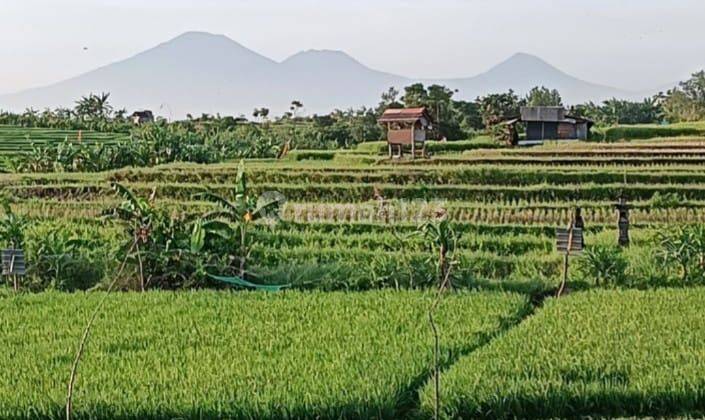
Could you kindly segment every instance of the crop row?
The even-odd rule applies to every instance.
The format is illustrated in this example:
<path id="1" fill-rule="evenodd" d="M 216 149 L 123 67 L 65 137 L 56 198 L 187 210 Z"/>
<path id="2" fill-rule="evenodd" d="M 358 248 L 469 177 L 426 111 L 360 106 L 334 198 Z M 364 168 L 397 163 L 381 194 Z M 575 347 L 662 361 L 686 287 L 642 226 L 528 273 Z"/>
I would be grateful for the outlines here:
<path id="1" fill-rule="evenodd" d="M 624 182 L 625 170 L 612 169 L 597 171 L 586 168 L 575 170 L 547 169 L 486 166 L 477 167 L 465 166 L 449 169 L 438 168 L 416 169 L 402 166 L 398 169 L 379 168 L 373 171 L 356 171 L 343 169 L 336 171 L 321 171 L 304 167 L 297 171 L 272 168 L 253 169 L 248 172 L 249 178 L 253 183 L 313 183 L 317 184 L 356 183 L 385 183 L 402 185 L 411 184 L 434 185 L 469 184 L 478 185 L 525 185 L 538 184 L 617 183 Z M 228 170 L 208 170 L 171 171 L 166 170 L 154 171 L 121 171 L 105 176 L 108 180 L 121 182 L 198 183 L 219 184 L 232 182 L 236 174 L 236 168 Z M 666 171 L 658 172 L 642 170 L 626 172 L 626 176 L 628 183 L 662 184 L 692 184 L 705 183 L 705 174 L 702 170 L 695 169 L 688 171 Z M 48 184 L 51 178 L 44 178 Z"/>
<path id="2" fill-rule="evenodd" d="M 607 224 L 616 223 L 617 213 L 613 205 L 603 205 L 595 208 L 588 203 L 558 203 L 552 208 L 550 203 L 543 207 L 494 207 L 490 205 L 474 207 L 462 207 L 449 202 L 447 206 L 442 203 L 399 205 L 384 206 L 376 203 L 364 204 L 326 204 L 316 203 L 290 204 L 285 206 L 284 219 L 298 222 L 375 222 L 384 223 L 415 222 L 420 223 L 435 218 L 440 213 L 446 214 L 450 220 L 469 223 L 496 224 L 545 224 L 562 225 L 571 220 L 576 204 L 583 208 L 583 218 L 589 223 Z M 632 210 L 630 219 L 633 224 L 672 223 L 705 223 L 705 209 L 697 207 L 653 208 L 646 207 Z"/>
<path id="3" fill-rule="evenodd" d="M 344 289 L 363 290 L 384 287 L 427 287 L 435 284 L 437 277 L 436 252 L 419 232 L 418 225 L 350 224 L 305 224 L 282 222 L 276 225 L 256 224 L 248 231 L 248 274 L 261 283 L 291 283 L 297 287 L 336 290 Z M 544 292 L 554 287 L 561 274 L 561 256 L 554 251 L 554 226 L 526 225 L 491 225 L 455 223 L 451 227 L 459 234 L 452 257 L 454 261 L 453 280 L 459 286 L 476 287 L 491 281 L 493 287 L 508 288 L 534 292 Z M 108 280 L 117 266 L 115 254 L 124 244 L 127 239 L 122 227 L 109 219 L 67 220 L 32 220 L 25 230 L 24 249 L 32 272 L 24 286 L 38 288 L 52 279 L 35 276 L 35 264 L 56 264 L 55 257 L 62 254 L 61 263 L 52 274 L 62 282 L 56 286 L 69 290 L 88 288 Z M 632 245 L 628 253 L 628 260 L 637 262 L 634 267 L 652 270 L 655 230 L 634 227 L 631 232 Z M 617 227 L 588 223 L 585 242 L 588 247 L 599 245 L 616 246 Z M 647 277 L 656 281 L 670 281 L 673 273 L 668 267 L 658 268 Z M 224 287 L 201 273 L 195 279 L 201 286 Z M 642 283 L 645 277 L 638 273 L 629 280 Z M 213 274 L 226 274 L 214 270 L 214 266 L 205 270 Z"/>
<path id="4" fill-rule="evenodd" d="M 610 183 L 623 182 L 626 173 L 628 182 L 659 183 L 697 183 L 702 181 L 702 166 L 695 165 L 628 167 L 593 167 L 582 165 L 539 168 L 533 165 L 459 165 L 454 167 L 445 165 L 431 165 L 416 160 L 417 165 L 408 164 L 376 165 L 373 169 L 367 166 L 343 164 L 318 165 L 310 162 L 291 164 L 285 161 L 255 160 L 247 163 L 248 178 L 257 183 L 311 182 L 319 183 L 357 182 L 440 184 L 523 184 L 542 183 L 591 182 Z M 3 174 L 0 178 L 0 185 L 73 183 L 88 182 L 166 182 L 225 183 L 234 181 L 238 165 L 234 163 L 203 165 L 177 163 L 150 168 L 129 168 L 103 173 Z"/>
<path id="5" fill-rule="evenodd" d="M 255 195 L 270 191 L 278 191 L 290 201 L 299 202 L 360 203 L 378 198 L 406 200 L 457 200 L 489 203 L 494 202 L 531 201 L 615 201 L 623 192 L 629 200 L 648 200 L 653 198 L 655 194 L 664 195 L 668 194 L 675 195 L 680 200 L 705 200 L 705 185 L 701 184 L 588 184 L 562 185 L 540 184 L 523 186 L 469 185 L 407 185 L 385 184 L 370 185 L 364 184 L 250 184 L 251 193 Z M 79 184 L 29 185 L 9 186 L 4 189 L 7 193 L 21 199 L 38 198 L 52 198 L 66 200 L 82 200 L 113 195 L 108 184 Z M 155 191 L 158 197 L 185 200 L 190 200 L 199 193 L 206 191 L 206 185 L 190 183 L 135 183 L 127 185 L 138 194 L 146 196 Z M 208 186 L 212 191 L 228 195 L 231 185 L 220 184 Z"/>
<path id="6" fill-rule="evenodd" d="M 705 147 L 701 146 L 700 147 L 686 148 L 682 147 L 673 149 L 667 148 L 621 148 L 599 149 L 581 149 L 577 148 L 565 149 L 535 149 L 521 150 L 511 149 L 493 153 L 478 153 L 474 155 L 491 156 L 512 156 L 535 157 L 615 157 L 671 157 L 675 158 L 686 157 L 701 157 L 705 155 Z"/>
<path id="7" fill-rule="evenodd" d="M 353 203 L 285 203 L 281 215 L 284 220 L 305 223 L 323 222 L 338 223 L 422 223 L 444 214 L 451 220 L 464 223 L 483 224 L 562 225 L 569 221 L 577 205 L 583 210 L 583 216 L 588 224 L 615 224 L 617 214 L 613 202 L 571 201 L 542 202 L 519 200 L 515 201 L 488 203 L 445 201 L 401 201 Z M 98 218 L 119 204 L 119 200 L 111 196 L 98 196 L 90 200 L 30 199 L 16 201 L 12 207 L 18 213 L 35 219 L 70 219 L 74 220 Z M 653 201 L 632 202 L 631 221 L 633 225 L 705 222 L 705 210 L 702 202 L 696 201 L 679 202 L 668 208 L 655 208 Z M 157 204 L 177 214 L 198 214 L 214 208 L 212 204 L 198 201 L 185 201 L 169 199 L 160 199 Z"/>
<path id="8" fill-rule="evenodd" d="M 624 157 L 613 157 L 609 156 L 597 157 L 527 157 L 519 155 L 513 156 L 477 156 L 469 154 L 462 157 L 448 157 L 442 156 L 432 160 L 410 162 L 405 164 L 425 165 L 505 165 L 564 166 L 568 165 L 575 166 L 581 165 L 586 166 L 612 167 L 619 166 L 630 166 L 635 167 L 659 165 L 663 166 L 682 165 L 705 165 L 705 156 L 701 157 L 682 156 L 678 157 L 668 156 Z"/>

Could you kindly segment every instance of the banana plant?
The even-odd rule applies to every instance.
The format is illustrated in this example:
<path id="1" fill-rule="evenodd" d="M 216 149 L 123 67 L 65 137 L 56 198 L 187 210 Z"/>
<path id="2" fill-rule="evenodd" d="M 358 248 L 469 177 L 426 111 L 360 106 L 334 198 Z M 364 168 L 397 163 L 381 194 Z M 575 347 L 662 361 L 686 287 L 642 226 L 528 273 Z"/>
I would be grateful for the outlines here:
<path id="1" fill-rule="evenodd" d="M 687 226 L 683 227 L 679 227 L 670 232 L 663 232 L 659 233 L 660 248 L 659 253 L 662 260 L 665 264 L 670 264 L 677 265 L 680 269 L 680 279 L 685 283 L 701 277 L 705 267 L 705 229 L 700 226 Z"/>
<path id="2" fill-rule="evenodd" d="M 24 231 L 28 223 L 27 219 L 14 213 L 11 208 L 10 203 L 6 200 L 2 200 L 2 206 L 4 211 L 4 215 L 0 221 L 0 240 L 8 246 L 15 249 L 22 249 L 24 245 Z"/>
<path id="3" fill-rule="evenodd" d="M 246 266 L 250 251 L 248 236 L 248 229 L 251 224 L 261 219 L 275 220 L 279 218 L 280 211 L 284 202 L 283 195 L 276 193 L 264 194 L 258 198 L 250 194 L 248 188 L 244 162 L 241 160 L 239 164 L 232 195 L 232 199 L 227 198 L 210 191 L 200 194 L 199 198 L 216 204 L 219 208 L 203 216 L 203 228 L 226 237 L 235 238 L 238 243 L 238 248 L 234 254 L 239 261 L 239 276 L 244 279 L 246 274 Z"/>
<path id="4" fill-rule="evenodd" d="M 440 290 L 452 287 L 452 283 L 450 277 L 450 273 L 452 262 L 450 257 L 456 248 L 458 240 L 458 235 L 453 228 L 448 219 L 444 217 L 439 221 L 430 221 L 424 224 L 418 229 L 430 246 L 437 254 L 438 285 Z"/>
<path id="5" fill-rule="evenodd" d="M 152 238 L 153 229 L 159 215 L 153 205 L 156 191 L 153 191 L 148 200 L 137 196 L 128 188 L 118 183 L 113 183 L 112 187 L 124 200 L 114 211 L 115 216 L 126 224 L 131 237 L 130 243 L 128 245 L 128 255 L 131 251 L 138 260 L 140 271 L 140 287 L 143 292 L 146 286 L 142 258 L 142 248 L 146 247 Z"/>
<path id="6" fill-rule="evenodd" d="M 428 312 L 429 320 L 434 339 L 433 362 L 434 412 L 433 419 L 438 419 L 440 414 L 440 335 L 434 318 L 434 314 L 439 306 L 445 291 L 452 287 L 451 276 L 451 269 L 453 265 L 452 258 L 452 254 L 456 248 L 459 237 L 448 220 L 445 209 L 436 214 L 436 220 L 430 221 L 420 226 L 418 230 L 428 242 L 431 250 L 437 250 L 438 254 L 437 264 L 438 276 L 438 292 L 436 297 Z"/>

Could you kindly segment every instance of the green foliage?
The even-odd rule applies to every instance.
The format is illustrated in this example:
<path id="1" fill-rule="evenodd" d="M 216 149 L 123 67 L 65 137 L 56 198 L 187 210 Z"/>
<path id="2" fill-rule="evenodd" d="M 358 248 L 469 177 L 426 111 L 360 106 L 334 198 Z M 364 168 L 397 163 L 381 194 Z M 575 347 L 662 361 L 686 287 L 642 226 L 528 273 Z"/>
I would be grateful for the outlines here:
<path id="1" fill-rule="evenodd" d="M 560 93 L 555 89 L 549 89 L 543 86 L 540 87 L 536 86 L 530 90 L 525 99 L 526 106 L 536 107 L 541 106 L 561 106 L 563 105 Z"/>
<path id="2" fill-rule="evenodd" d="M 37 238 L 28 251 L 32 255 L 31 268 L 29 274 L 35 278 L 32 287 L 41 291 L 46 288 L 67 291 L 71 291 L 79 289 L 87 289 L 94 285 L 95 278 L 104 275 L 100 270 L 100 266 L 90 255 L 86 248 L 100 246 L 96 240 L 87 240 L 73 237 L 67 229 L 53 228 Z"/>
<path id="3" fill-rule="evenodd" d="M 432 336 L 425 322 L 432 295 L 415 292 L 380 291 L 360 294 L 338 293 L 287 292 L 278 294 L 197 292 L 176 294 L 161 292 L 111 294 L 107 299 L 104 313 L 98 318 L 82 361 L 74 396 L 74 415 L 78 418 L 378 418 L 399 418 L 416 408 L 416 390 L 428 374 Z M 47 294 L 0 297 L 0 369 L 13 375 L 0 375 L 0 418 L 62 418 L 66 384 L 75 345 L 87 316 L 104 294 Z M 441 361 L 444 365 L 475 348 L 517 320 L 528 310 L 525 297 L 500 293 L 462 293 L 445 298 L 435 319 L 443 333 Z"/>
<path id="4" fill-rule="evenodd" d="M 153 191 L 149 199 L 142 198 L 121 184 L 115 183 L 113 187 L 117 193 L 124 201 L 112 211 L 114 217 L 123 223 L 128 238 L 123 247 L 124 257 L 130 261 L 134 270 L 133 278 L 137 278 L 139 288 L 143 291 L 150 286 L 170 289 L 197 286 L 205 277 L 204 268 L 214 257 L 197 246 L 199 242 L 197 236 L 201 233 L 198 227 L 192 227 L 187 219 L 167 213 L 167 209 L 157 208 L 154 204 L 155 195 Z M 127 283 L 126 287 L 135 287 Z"/>
<path id="5" fill-rule="evenodd" d="M 273 192 L 265 192 L 258 198 L 251 194 L 247 185 L 244 160 L 239 164 L 232 195 L 232 199 L 220 196 L 212 192 L 203 193 L 200 197 L 218 205 L 218 209 L 201 216 L 201 223 L 204 229 L 210 233 L 221 237 L 230 251 L 226 255 L 230 261 L 239 261 L 238 276 L 244 280 L 247 276 L 246 265 L 254 242 L 249 234 L 250 225 L 261 219 L 279 220 L 281 207 L 285 200 L 281 194 Z"/>
<path id="6" fill-rule="evenodd" d="M 520 113 L 520 107 L 524 104 L 524 100 L 519 98 L 511 88 L 507 93 L 491 94 L 481 97 L 476 100 L 478 104 L 483 123 L 487 128 L 497 124 L 502 121 L 511 118 L 518 117 Z"/>
<path id="7" fill-rule="evenodd" d="M 591 247 L 587 247 L 585 251 L 581 257 L 577 259 L 577 268 L 581 278 L 588 283 L 593 283 L 599 286 L 618 286 L 626 284 L 626 274 L 628 266 L 628 260 L 621 254 L 621 249 L 615 246 L 610 246 L 598 245 Z"/>
<path id="8" fill-rule="evenodd" d="M 660 257 L 665 264 L 678 267 L 680 273 L 680 280 L 684 283 L 693 283 L 702 284 L 705 280 L 705 227 L 702 225 L 687 225 L 683 226 L 678 226 L 670 231 L 659 232 Z"/>
<path id="9" fill-rule="evenodd" d="M 76 105 L 74 109 L 74 113 L 79 119 L 86 120 L 91 120 L 100 119 L 105 120 L 109 118 L 113 112 L 113 108 L 109 103 L 110 93 L 94 94 L 92 93 L 87 96 L 83 96 L 80 100 L 76 101 Z"/>
<path id="10" fill-rule="evenodd" d="M 0 219 L 0 241 L 2 241 L 3 246 L 11 248 L 22 249 L 24 245 L 25 235 L 25 230 L 28 223 L 26 218 L 14 213 L 7 198 L 2 198 L 2 204 L 4 212 L 2 219 Z"/>
<path id="11" fill-rule="evenodd" d="M 621 140 L 648 139 L 663 137 L 667 137 L 671 138 L 676 137 L 697 136 L 701 136 L 705 134 L 705 127 L 694 124 L 673 124 L 671 125 L 620 125 L 596 130 L 593 134 L 592 140 L 613 142 Z"/>
<path id="12" fill-rule="evenodd" d="M 655 208 L 676 208 L 682 206 L 684 202 L 683 198 L 677 193 L 662 193 L 657 191 L 653 195 L 650 200 L 650 204 Z"/>
<path id="13" fill-rule="evenodd" d="M 388 91 L 383 95 L 380 107 L 395 107 L 399 106 L 410 107 L 426 107 L 434 119 L 435 129 L 434 137 L 439 139 L 444 138 L 454 140 L 463 139 L 472 137 L 475 131 L 483 128 L 478 107 L 475 103 L 459 100 L 454 100 L 453 96 L 456 92 L 444 86 L 435 84 L 425 87 L 421 82 L 406 86 L 400 103 L 396 101 L 396 91 Z"/>
<path id="14" fill-rule="evenodd" d="M 663 112 L 659 101 L 654 98 L 647 98 L 640 102 L 635 102 L 613 98 L 605 101 L 601 105 L 597 105 L 592 102 L 576 106 L 572 109 L 572 113 L 578 116 L 582 116 L 592 120 L 599 125 L 608 126 L 623 124 L 636 124 L 659 123 L 663 118 Z M 624 137 L 627 138 L 647 138 L 634 133 L 632 137 Z M 608 141 L 614 137 L 608 137 Z"/>
<path id="15" fill-rule="evenodd" d="M 660 95 L 660 99 L 664 112 L 665 118 L 671 122 L 678 122 L 697 121 L 705 119 L 705 71 L 701 71 L 693 74 L 687 81 L 680 82 L 679 86 L 669 91 L 665 94 Z"/>
<path id="16" fill-rule="evenodd" d="M 489 344 L 462 358 L 441 375 L 443 418 L 559 418 L 594 417 L 623 418 L 653 416 L 660 417 L 700 417 L 705 410 L 705 399 L 700 387 L 705 370 L 703 363 L 705 319 L 702 315 L 702 307 L 705 302 L 705 291 L 700 289 L 687 290 L 631 291 L 597 291 L 573 294 L 561 299 L 549 299 L 537 313 Z M 422 411 L 427 417 L 432 412 L 433 402 L 432 386 L 427 385 L 421 393 Z"/>
<path id="17" fill-rule="evenodd" d="M 444 209 L 440 215 L 441 219 L 427 222 L 419 227 L 419 231 L 423 236 L 427 244 L 431 253 L 431 260 L 436 264 L 437 276 L 437 286 L 443 289 L 450 285 L 450 278 L 454 255 L 459 237 L 459 234 L 454 230 L 452 225 L 446 217 Z"/>

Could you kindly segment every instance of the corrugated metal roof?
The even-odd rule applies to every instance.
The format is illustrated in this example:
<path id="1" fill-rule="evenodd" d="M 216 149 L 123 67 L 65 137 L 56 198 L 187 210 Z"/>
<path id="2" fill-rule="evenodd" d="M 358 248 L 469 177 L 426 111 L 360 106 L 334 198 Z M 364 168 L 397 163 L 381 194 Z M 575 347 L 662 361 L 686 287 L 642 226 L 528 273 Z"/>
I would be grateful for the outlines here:
<path id="1" fill-rule="evenodd" d="M 565 119 L 566 110 L 562 107 L 558 106 L 537 106 L 535 107 L 521 107 L 520 112 L 522 121 L 534 121 L 557 122 L 561 121 Z"/>

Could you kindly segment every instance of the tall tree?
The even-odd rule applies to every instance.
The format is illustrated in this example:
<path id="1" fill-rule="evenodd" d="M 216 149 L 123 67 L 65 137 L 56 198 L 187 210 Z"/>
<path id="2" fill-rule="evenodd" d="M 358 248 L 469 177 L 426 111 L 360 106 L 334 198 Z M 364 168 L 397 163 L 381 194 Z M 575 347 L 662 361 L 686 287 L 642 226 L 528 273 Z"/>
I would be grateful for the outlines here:
<path id="1" fill-rule="evenodd" d="M 679 86 L 658 97 L 660 103 L 663 108 L 665 117 L 668 121 L 675 122 L 700 120 L 705 118 L 705 71 L 694 73 L 690 79 L 679 84 Z"/>
<path id="2" fill-rule="evenodd" d="M 403 103 L 407 107 L 414 107 L 427 106 L 428 102 L 428 93 L 425 87 L 422 83 L 415 83 L 404 88 L 404 94 L 402 98 Z"/>
<path id="3" fill-rule="evenodd" d="M 562 99 L 560 93 L 555 89 L 549 89 L 543 86 L 536 86 L 530 90 L 525 99 L 527 106 L 562 106 Z"/>
<path id="4" fill-rule="evenodd" d="M 105 119 L 109 118 L 113 110 L 113 109 L 109 102 L 110 93 L 94 94 L 92 93 L 87 96 L 83 96 L 80 100 L 76 101 L 76 105 L 74 109 L 75 114 L 84 120 L 101 119 Z"/>
<path id="5" fill-rule="evenodd" d="M 520 111 L 520 107 L 524 104 L 524 100 L 519 98 L 514 91 L 510 89 L 507 93 L 491 94 L 478 98 L 477 101 L 482 116 L 482 120 L 486 127 L 492 126 L 506 119 L 519 116 Z"/>
<path id="6" fill-rule="evenodd" d="M 394 87 L 390 87 L 387 91 L 383 92 L 381 96 L 381 100 L 378 105 L 376 111 L 376 115 L 381 115 L 386 109 L 391 108 L 401 108 L 404 106 L 398 99 L 399 95 L 399 91 Z"/>

